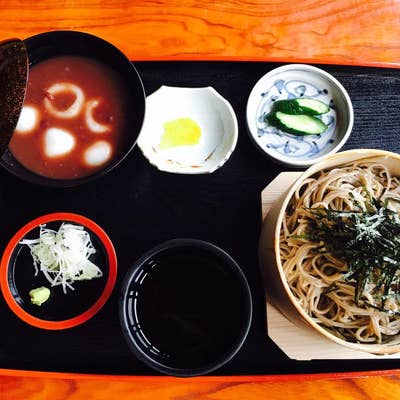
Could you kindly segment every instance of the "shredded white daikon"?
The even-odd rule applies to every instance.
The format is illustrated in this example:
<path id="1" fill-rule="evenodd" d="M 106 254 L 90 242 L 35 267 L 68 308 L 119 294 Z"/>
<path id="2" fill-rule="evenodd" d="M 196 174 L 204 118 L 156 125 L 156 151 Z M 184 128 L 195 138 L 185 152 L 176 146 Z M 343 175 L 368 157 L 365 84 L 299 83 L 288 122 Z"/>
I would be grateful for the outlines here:
<path id="1" fill-rule="evenodd" d="M 29 246 L 32 257 L 36 276 L 41 271 L 52 286 L 62 285 L 65 294 L 68 288 L 74 290 L 72 285 L 74 281 L 85 280 L 101 277 L 103 272 L 93 263 L 88 258 L 97 251 L 92 244 L 89 233 L 85 231 L 82 226 L 64 223 L 57 231 L 45 228 L 45 224 L 40 226 L 40 237 L 37 239 L 24 239 L 20 243 Z"/>

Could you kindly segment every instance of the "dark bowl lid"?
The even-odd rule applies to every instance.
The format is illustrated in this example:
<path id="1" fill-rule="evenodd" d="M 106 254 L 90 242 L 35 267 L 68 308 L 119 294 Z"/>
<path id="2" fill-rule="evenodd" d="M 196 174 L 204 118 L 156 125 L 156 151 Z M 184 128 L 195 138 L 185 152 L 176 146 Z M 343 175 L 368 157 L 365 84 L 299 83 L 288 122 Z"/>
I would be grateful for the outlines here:
<path id="1" fill-rule="evenodd" d="M 0 91 L 2 95 L 0 97 L 0 156 L 7 149 L 9 142 L 16 127 L 19 119 L 26 93 L 28 76 L 28 56 L 25 44 L 22 40 L 16 39 L 11 39 L 0 42 Z"/>

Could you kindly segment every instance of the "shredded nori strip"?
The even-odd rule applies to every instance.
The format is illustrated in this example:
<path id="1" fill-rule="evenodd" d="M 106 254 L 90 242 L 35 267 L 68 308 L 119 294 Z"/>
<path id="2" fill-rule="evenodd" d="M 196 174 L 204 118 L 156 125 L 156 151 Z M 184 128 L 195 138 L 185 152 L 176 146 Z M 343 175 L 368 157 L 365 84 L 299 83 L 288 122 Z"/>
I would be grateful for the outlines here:
<path id="1" fill-rule="evenodd" d="M 308 212 L 314 216 L 310 230 L 306 236 L 309 241 L 322 242 L 328 252 L 347 264 L 347 271 L 344 276 L 344 280 L 355 286 L 355 296 L 354 300 L 356 304 L 372 307 L 391 314 L 397 313 L 384 307 L 388 299 L 400 300 L 400 218 L 398 213 L 388 208 L 387 201 L 383 202 L 371 197 L 366 190 L 368 200 L 365 209 L 356 204 L 359 210 L 353 211 L 340 211 L 322 208 L 307 208 Z M 361 296 L 366 292 L 371 295 L 375 303 L 373 305 Z M 336 290 L 333 286 L 327 289 L 327 293 Z"/>

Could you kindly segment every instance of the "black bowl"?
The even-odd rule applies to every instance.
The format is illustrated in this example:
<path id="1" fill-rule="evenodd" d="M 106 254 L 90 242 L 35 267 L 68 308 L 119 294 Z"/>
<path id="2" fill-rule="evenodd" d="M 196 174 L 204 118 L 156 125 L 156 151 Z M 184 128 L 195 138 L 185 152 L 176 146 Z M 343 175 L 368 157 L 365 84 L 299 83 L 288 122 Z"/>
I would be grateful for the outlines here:
<path id="1" fill-rule="evenodd" d="M 128 98 L 136 105 L 129 110 L 127 117 L 125 140 L 122 151 L 117 158 L 103 169 L 91 175 L 76 179 L 54 179 L 36 174 L 19 163 L 7 148 L 0 160 L 0 165 L 16 176 L 31 183 L 55 187 L 71 187 L 88 182 L 106 174 L 117 166 L 129 153 L 135 145 L 143 123 L 145 111 L 145 94 L 142 82 L 137 71 L 126 56 L 114 46 L 104 40 L 90 34 L 73 31 L 53 31 L 40 34 L 29 38 L 24 41 L 27 48 L 30 67 L 52 57 L 67 55 L 74 55 L 92 58 L 108 66 L 118 75 L 127 91 Z"/>
<path id="2" fill-rule="evenodd" d="M 127 342 L 132 352 L 143 362 L 161 373 L 178 376 L 193 376 L 205 374 L 215 370 L 225 364 L 238 352 L 246 337 L 251 323 L 252 307 L 251 294 L 246 278 L 238 265 L 226 252 L 207 242 L 191 239 L 175 239 L 162 244 L 151 250 L 135 263 L 126 276 L 123 283 L 119 309 L 122 328 Z"/>

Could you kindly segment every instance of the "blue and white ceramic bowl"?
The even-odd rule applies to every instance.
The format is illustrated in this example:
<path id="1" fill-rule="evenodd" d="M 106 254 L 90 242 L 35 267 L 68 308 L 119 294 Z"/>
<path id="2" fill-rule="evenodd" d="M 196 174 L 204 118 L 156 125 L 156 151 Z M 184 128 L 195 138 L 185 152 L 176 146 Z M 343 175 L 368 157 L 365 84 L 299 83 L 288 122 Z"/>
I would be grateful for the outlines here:
<path id="1" fill-rule="evenodd" d="M 259 80 L 251 91 L 247 105 L 247 123 L 250 136 L 258 147 L 267 155 L 279 163 L 295 167 L 307 167 L 319 161 L 322 157 L 337 152 L 344 144 L 350 135 L 353 125 L 353 107 L 349 96 L 345 89 L 333 76 L 321 69 L 306 64 L 288 64 L 270 71 Z M 284 132 L 270 125 L 264 121 L 264 116 L 270 112 L 275 101 L 302 97 L 316 99 L 330 105 L 330 111 L 320 117 L 329 127 L 323 134 L 315 135 L 298 136 Z"/>

